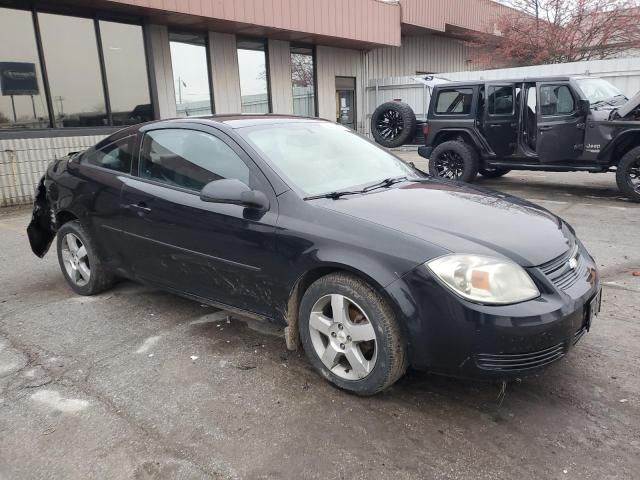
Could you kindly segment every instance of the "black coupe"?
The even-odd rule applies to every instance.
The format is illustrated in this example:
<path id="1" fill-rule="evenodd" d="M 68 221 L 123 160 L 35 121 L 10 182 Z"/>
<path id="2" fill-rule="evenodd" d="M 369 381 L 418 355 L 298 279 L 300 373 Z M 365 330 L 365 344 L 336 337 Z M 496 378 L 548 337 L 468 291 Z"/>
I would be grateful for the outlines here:
<path id="1" fill-rule="evenodd" d="M 360 394 L 374 394 L 392 385 L 409 366 L 453 375 L 513 378 L 532 372 L 563 357 L 590 326 L 599 309 L 600 287 L 595 263 L 569 225 L 546 210 L 518 198 L 468 185 L 432 178 L 346 128 L 323 120 L 283 116 L 233 116 L 157 121 L 124 129 L 85 151 L 53 162 L 37 188 L 33 219 L 27 230 L 33 251 L 43 257 L 57 234 L 57 252 L 62 274 L 76 293 L 89 296 L 107 289 L 118 276 L 140 281 L 213 305 L 276 322 L 285 327 L 288 347 L 295 348 L 301 343 L 311 363 L 327 379 L 342 388 Z"/>

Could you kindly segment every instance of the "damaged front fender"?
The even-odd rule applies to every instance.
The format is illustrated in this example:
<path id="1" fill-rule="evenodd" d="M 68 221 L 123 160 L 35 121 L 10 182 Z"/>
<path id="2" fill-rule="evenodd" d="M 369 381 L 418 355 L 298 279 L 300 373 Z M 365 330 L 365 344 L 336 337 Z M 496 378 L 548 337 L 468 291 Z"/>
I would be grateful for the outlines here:
<path id="1" fill-rule="evenodd" d="M 36 190 L 36 193 L 31 221 L 27 228 L 27 232 L 32 251 L 36 255 L 41 258 L 47 253 L 54 238 L 56 233 L 51 206 L 50 206 L 44 181 L 46 178 L 42 177 Z"/>

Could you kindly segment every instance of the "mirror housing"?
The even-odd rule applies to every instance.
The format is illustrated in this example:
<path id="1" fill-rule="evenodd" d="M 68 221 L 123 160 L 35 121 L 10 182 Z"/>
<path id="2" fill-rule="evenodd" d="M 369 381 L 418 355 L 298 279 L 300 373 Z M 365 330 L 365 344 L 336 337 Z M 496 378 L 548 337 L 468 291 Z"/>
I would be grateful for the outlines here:
<path id="1" fill-rule="evenodd" d="M 590 106 L 590 101 L 585 99 L 580 99 L 578 102 L 578 108 L 580 113 L 585 115 L 589 113 L 591 109 Z"/>
<path id="2" fill-rule="evenodd" d="M 205 185 L 200 193 L 200 199 L 205 202 L 237 205 L 260 210 L 265 210 L 269 208 L 269 202 L 267 197 L 263 192 L 256 190 L 252 190 L 245 184 L 241 181 L 236 179 L 219 179 L 211 182 Z"/>

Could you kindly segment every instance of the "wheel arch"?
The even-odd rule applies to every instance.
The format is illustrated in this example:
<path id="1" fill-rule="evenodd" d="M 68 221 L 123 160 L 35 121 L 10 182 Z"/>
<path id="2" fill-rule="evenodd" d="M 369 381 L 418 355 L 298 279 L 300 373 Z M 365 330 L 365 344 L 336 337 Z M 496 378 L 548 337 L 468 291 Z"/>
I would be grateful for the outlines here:
<path id="1" fill-rule="evenodd" d="M 601 152 L 598 159 L 608 160 L 610 165 L 617 165 L 625 154 L 632 149 L 640 145 L 640 128 L 634 128 L 623 132 L 616 136 Z"/>
<path id="2" fill-rule="evenodd" d="M 393 297 L 388 293 L 384 286 L 372 276 L 357 268 L 343 263 L 334 262 L 316 266 L 306 271 L 299 276 L 295 282 L 289 293 L 288 300 L 285 310 L 284 315 L 286 323 L 285 334 L 286 342 L 288 350 L 296 350 L 300 345 L 299 332 L 298 327 L 300 303 L 304 294 L 311 285 L 319 279 L 330 274 L 337 273 L 348 273 L 362 280 L 368 284 L 388 302 L 394 313 L 397 317 L 401 312 Z M 406 334 L 403 322 L 399 322 L 403 333 Z"/>
<path id="3" fill-rule="evenodd" d="M 485 152 L 485 148 L 477 137 L 469 129 L 443 129 L 437 133 L 432 144 L 433 148 L 437 147 L 438 145 L 447 141 L 462 141 L 471 146 L 481 155 Z"/>

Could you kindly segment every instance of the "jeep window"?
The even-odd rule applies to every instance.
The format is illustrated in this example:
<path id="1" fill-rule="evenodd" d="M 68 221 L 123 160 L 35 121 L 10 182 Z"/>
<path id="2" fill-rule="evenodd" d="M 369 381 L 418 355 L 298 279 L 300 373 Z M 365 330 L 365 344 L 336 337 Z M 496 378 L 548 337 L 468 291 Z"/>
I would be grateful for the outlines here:
<path id="1" fill-rule="evenodd" d="M 573 96 L 568 86 L 566 85 L 543 85 L 540 89 L 540 96 L 541 114 L 544 116 L 560 115 L 572 113 L 575 109 L 575 105 Z"/>
<path id="2" fill-rule="evenodd" d="M 488 91 L 488 113 L 491 115 L 511 115 L 514 111 L 514 90 L 513 86 L 489 86 Z"/>
<path id="3" fill-rule="evenodd" d="M 471 112 L 471 108 L 473 96 L 473 90 L 470 88 L 462 88 L 458 89 L 444 89 L 439 91 L 435 108 L 435 114 L 452 114 L 467 115 Z"/>

